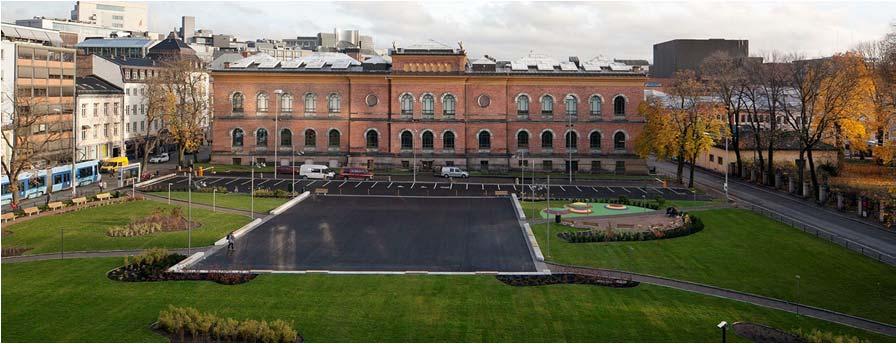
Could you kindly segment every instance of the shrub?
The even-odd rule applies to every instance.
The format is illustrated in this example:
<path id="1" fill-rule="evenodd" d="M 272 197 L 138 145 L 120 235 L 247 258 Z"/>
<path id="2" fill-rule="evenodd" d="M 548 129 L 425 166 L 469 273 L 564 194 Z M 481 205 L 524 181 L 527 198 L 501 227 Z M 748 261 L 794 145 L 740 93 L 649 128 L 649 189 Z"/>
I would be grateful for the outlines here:
<path id="1" fill-rule="evenodd" d="M 230 318 L 220 317 L 212 313 L 204 313 L 192 307 L 176 307 L 170 304 L 168 309 L 160 311 L 158 322 L 159 327 L 170 335 L 175 336 L 183 342 L 186 332 L 190 334 L 192 341 L 243 342 L 296 342 L 301 338 L 288 322 L 278 319 L 269 323 L 263 320 L 250 320 L 238 321 Z"/>
<path id="2" fill-rule="evenodd" d="M 268 197 L 281 198 L 288 197 L 288 192 L 284 190 L 278 189 L 274 190 L 268 189 L 257 189 L 255 192 L 255 196 L 258 197 Z"/>
<path id="3" fill-rule="evenodd" d="M 611 229 L 603 230 L 566 231 L 557 233 L 558 237 L 571 243 L 605 242 L 622 241 L 642 241 L 673 238 L 692 234 L 703 230 L 704 226 L 703 221 L 694 216 L 687 214 L 683 214 L 683 225 L 675 228 L 665 229 L 650 229 L 640 232 L 616 232 Z"/>
<path id="4" fill-rule="evenodd" d="M 665 205 L 666 201 L 663 196 L 656 196 L 655 200 L 657 207 L 661 207 Z"/>
<path id="5" fill-rule="evenodd" d="M 866 341 L 864 341 L 855 336 L 843 335 L 836 335 L 830 332 L 822 331 L 816 329 L 806 332 L 801 329 L 797 329 L 796 334 L 811 343 L 861 343 Z"/>
<path id="6" fill-rule="evenodd" d="M 164 210 L 160 208 L 153 211 L 153 213 L 141 219 L 132 220 L 128 225 L 122 226 L 114 226 L 108 229 L 106 235 L 113 237 L 123 237 L 144 236 L 159 232 L 165 232 L 186 230 L 190 226 L 187 220 L 183 214 L 183 209 L 175 207 L 166 214 Z M 192 227 L 197 227 L 198 223 L 194 221 Z"/>

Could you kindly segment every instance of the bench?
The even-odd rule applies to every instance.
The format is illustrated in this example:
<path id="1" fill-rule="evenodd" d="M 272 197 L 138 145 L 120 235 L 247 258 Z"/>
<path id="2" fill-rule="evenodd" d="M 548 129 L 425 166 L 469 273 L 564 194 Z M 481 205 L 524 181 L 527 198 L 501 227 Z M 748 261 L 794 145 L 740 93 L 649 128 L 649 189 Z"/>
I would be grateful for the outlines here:
<path id="1" fill-rule="evenodd" d="M 15 214 L 11 212 L 8 212 L 1 215 L 0 216 L 0 221 L 4 222 L 9 221 L 11 221 L 15 219 Z"/>
<path id="2" fill-rule="evenodd" d="M 40 211 L 41 210 L 37 207 L 31 207 L 27 208 L 24 208 L 23 211 L 27 216 L 32 216 L 30 215 L 38 214 Z"/>
<path id="3" fill-rule="evenodd" d="M 97 194 L 96 196 L 97 200 L 107 200 L 112 198 L 112 195 L 109 193 L 103 193 L 101 194 Z"/>
<path id="4" fill-rule="evenodd" d="M 61 202 L 55 201 L 57 202 L 51 202 L 47 204 L 47 206 L 50 210 L 54 210 L 59 209 L 65 207 L 65 204 Z"/>
<path id="5" fill-rule="evenodd" d="M 320 195 L 327 195 L 328 193 L 328 189 L 326 188 L 316 188 L 314 192 L 315 194 Z"/>
<path id="6" fill-rule="evenodd" d="M 87 203 L 88 201 L 86 197 L 78 197 L 80 198 L 76 198 L 72 199 L 73 206 L 74 205 L 79 205 Z"/>
<path id="7" fill-rule="evenodd" d="M 509 194 L 509 192 L 507 191 L 495 191 L 495 196 L 508 196 Z"/>

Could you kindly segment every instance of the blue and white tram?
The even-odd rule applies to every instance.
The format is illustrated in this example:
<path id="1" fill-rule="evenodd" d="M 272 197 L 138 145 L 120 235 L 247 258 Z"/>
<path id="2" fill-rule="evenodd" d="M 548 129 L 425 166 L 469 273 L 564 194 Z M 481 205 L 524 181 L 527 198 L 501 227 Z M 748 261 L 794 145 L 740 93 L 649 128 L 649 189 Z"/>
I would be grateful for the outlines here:
<path id="1" fill-rule="evenodd" d="M 67 189 L 72 188 L 72 179 L 71 175 L 72 169 L 72 165 L 64 165 L 37 171 L 37 173 L 27 172 L 20 173 L 18 180 L 19 186 L 19 199 L 25 199 L 38 197 L 47 193 L 48 183 L 51 192 L 56 192 Z M 99 160 L 89 160 L 75 164 L 76 175 L 75 180 L 78 186 L 88 185 L 102 180 L 99 171 Z M 8 176 L 3 175 L 0 179 L 0 184 L 2 184 L 2 193 L 0 193 L 0 203 L 4 204 L 9 204 L 12 200 L 12 195 L 10 191 L 10 184 Z"/>

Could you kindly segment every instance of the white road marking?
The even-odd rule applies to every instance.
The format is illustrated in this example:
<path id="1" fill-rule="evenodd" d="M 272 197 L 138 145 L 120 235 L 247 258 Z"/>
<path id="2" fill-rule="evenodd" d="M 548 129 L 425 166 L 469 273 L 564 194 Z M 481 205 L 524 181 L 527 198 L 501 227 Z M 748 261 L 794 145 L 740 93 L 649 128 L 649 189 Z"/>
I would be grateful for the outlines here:
<path id="1" fill-rule="evenodd" d="M 575 187 L 580 193 L 582 190 L 579 186 L 575 186 Z"/>
<path id="2" fill-rule="evenodd" d="M 501 190 L 501 184 L 495 184 L 497 185 L 497 189 L 500 190 Z"/>
<path id="3" fill-rule="evenodd" d="M 233 179 L 228 182 L 224 184 L 227 185 L 228 185 L 236 181 L 238 181 L 238 179 Z"/>
<path id="4" fill-rule="evenodd" d="M 373 189 L 378 182 L 375 181 L 370 187 L 370 189 Z"/>
<path id="5" fill-rule="evenodd" d="M 387 185 L 387 189 L 390 189 L 393 184 L 395 183 L 391 182 Z"/>
<path id="6" fill-rule="evenodd" d="M 607 186 L 604 186 L 612 193 L 614 192 L 612 188 Z"/>
<path id="7" fill-rule="evenodd" d="M 469 184 L 467 183 L 465 183 L 466 189 L 467 191 L 469 188 Z"/>
<path id="8" fill-rule="evenodd" d="M 643 190 L 641 187 L 637 187 L 637 189 L 641 191 L 642 193 L 647 194 L 647 191 Z"/>
<path id="9" fill-rule="evenodd" d="M 250 180 L 247 180 L 243 183 L 240 185 L 245 185 L 250 183 L 251 182 L 251 178 Z"/>
<path id="10" fill-rule="evenodd" d="M 566 190 L 562 185 L 558 185 L 558 186 L 561 190 L 565 192 Z"/>
<path id="11" fill-rule="evenodd" d="M 415 182 L 411 184 L 413 185 L 410 186 L 411 189 L 414 187 L 416 183 Z"/>
<path id="12" fill-rule="evenodd" d="M 623 187 L 621 188 L 628 193 L 630 193 L 632 192 L 627 189 L 628 188 Z"/>
<path id="13" fill-rule="evenodd" d="M 437 188 L 438 183 L 436 182 L 435 184 L 434 182 L 432 188 L 435 189 Z"/>
<path id="14" fill-rule="evenodd" d="M 591 187 L 591 188 L 594 192 L 598 192 L 598 191 L 595 187 Z"/>
<path id="15" fill-rule="evenodd" d="M 340 188 L 342 188 L 345 183 L 346 185 L 347 181 L 344 181 L 337 186 Z M 327 184 L 323 185 L 326 186 L 326 185 Z"/>
<path id="16" fill-rule="evenodd" d="M 265 183 L 271 180 L 265 180 L 260 183 L 256 184 L 256 186 L 260 186 Z"/>
<path id="17" fill-rule="evenodd" d="M 483 184 L 479 184 L 481 185 L 481 189 L 484 190 L 484 182 Z"/>
<path id="18" fill-rule="evenodd" d="M 654 187 L 651 187 L 651 189 L 652 189 L 656 192 L 660 194 L 662 194 L 662 191 Z"/>
<path id="19" fill-rule="evenodd" d="M 308 187 L 309 187 L 317 182 L 317 180 L 314 180 L 310 182 L 307 186 Z"/>
<path id="20" fill-rule="evenodd" d="M 333 181 L 328 181 L 322 186 L 325 187 Z"/>
<path id="21" fill-rule="evenodd" d="M 674 193 L 678 195 L 683 195 L 687 193 L 680 193 L 676 191 L 674 190 L 676 189 L 671 188 L 667 188 L 670 190 Z"/>
<path id="22" fill-rule="evenodd" d="M 273 187 L 275 187 L 280 184 L 288 180 L 280 180 L 280 181 L 274 184 Z"/>
<path id="23" fill-rule="evenodd" d="M 356 184 L 354 188 L 358 188 L 363 182 L 358 182 L 358 184 Z"/>

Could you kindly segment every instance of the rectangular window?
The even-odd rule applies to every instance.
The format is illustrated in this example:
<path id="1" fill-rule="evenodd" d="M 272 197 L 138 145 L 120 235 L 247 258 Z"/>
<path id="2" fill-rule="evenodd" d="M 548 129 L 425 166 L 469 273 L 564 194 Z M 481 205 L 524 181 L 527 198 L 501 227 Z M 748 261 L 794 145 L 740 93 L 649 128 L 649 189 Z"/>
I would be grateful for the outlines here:
<path id="1" fill-rule="evenodd" d="M 81 138 L 82 140 L 86 140 L 87 135 L 87 131 L 86 129 L 82 129 L 81 134 Z"/>
<path id="2" fill-rule="evenodd" d="M 545 160 L 542 162 L 543 170 L 546 171 L 552 171 L 553 169 L 552 161 L 550 160 Z"/>
<path id="3" fill-rule="evenodd" d="M 709 158 L 710 162 L 714 162 L 715 160 L 715 156 L 713 154 L 709 154 Z"/>
<path id="4" fill-rule="evenodd" d="M 718 164 L 721 165 L 723 164 L 723 157 L 719 156 L 717 160 L 718 160 Z"/>
<path id="5" fill-rule="evenodd" d="M 140 123 L 140 130 L 141 132 L 145 131 L 145 121 L 141 120 Z"/>
<path id="6" fill-rule="evenodd" d="M 129 121 L 127 124 L 126 122 L 126 133 L 130 133 L 131 129 L 131 125 Z"/>
<path id="7" fill-rule="evenodd" d="M 106 116 L 109 114 L 109 103 L 104 103 L 103 106 L 103 115 Z"/>
<path id="8" fill-rule="evenodd" d="M 87 104 L 81 104 L 81 115 L 82 117 L 86 117 L 87 111 Z"/>
<path id="9" fill-rule="evenodd" d="M 599 172 L 602 170 L 601 161 L 597 160 L 591 162 L 591 171 L 594 172 Z"/>
<path id="10" fill-rule="evenodd" d="M 488 171 L 489 165 L 489 161 L 487 160 L 481 160 L 480 163 L 480 170 L 483 171 Z"/>
<path id="11" fill-rule="evenodd" d="M 119 104 L 120 103 L 117 102 L 113 103 L 113 112 L 115 116 L 118 116 L 119 114 Z"/>
<path id="12" fill-rule="evenodd" d="M 241 165 L 241 158 L 232 158 L 232 164 L 235 165 Z"/>
<path id="13" fill-rule="evenodd" d="M 105 124 L 104 125 L 104 137 L 108 138 L 109 134 L 109 124 L 107 123 Z"/>
<path id="14" fill-rule="evenodd" d="M 615 172 L 618 174 L 624 174 L 626 169 L 625 166 L 625 161 L 616 161 L 615 166 Z"/>
<path id="15" fill-rule="evenodd" d="M 93 108 L 93 115 L 94 117 L 98 117 L 99 105 L 99 103 L 94 103 Z"/>

